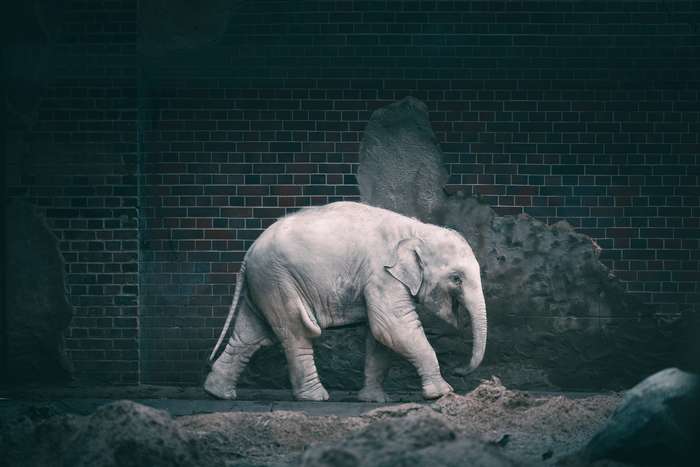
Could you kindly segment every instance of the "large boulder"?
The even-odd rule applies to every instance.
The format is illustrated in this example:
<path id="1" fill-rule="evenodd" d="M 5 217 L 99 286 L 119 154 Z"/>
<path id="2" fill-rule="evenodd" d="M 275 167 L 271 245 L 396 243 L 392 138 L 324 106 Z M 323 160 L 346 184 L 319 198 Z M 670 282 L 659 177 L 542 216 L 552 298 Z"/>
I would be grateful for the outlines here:
<path id="1" fill-rule="evenodd" d="M 32 206 L 20 201 L 14 201 L 5 206 L 6 264 L 6 298 L 8 365 L 8 374 L 15 382 L 67 380 L 72 376 L 73 367 L 64 347 L 64 333 L 72 319 L 73 309 L 68 301 L 65 286 L 64 261 L 57 240 L 47 226 L 44 218 L 37 215 Z"/>
<path id="2" fill-rule="evenodd" d="M 357 176 L 362 200 L 371 205 L 383 207 L 408 216 L 415 217 L 431 223 L 441 223 L 446 196 L 443 188 L 448 182 L 448 173 L 443 163 L 443 157 L 428 118 L 427 106 L 422 102 L 410 96 L 400 101 L 376 110 L 372 115 L 365 129 L 360 148 L 359 165 Z"/>
<path id="3" fill-rule="evenodd" d="M 492 447 L 480 441 L 464 438 L 459 439 L 455 431 L 444 418 L 421 411 L 417 413 L 375 422 L 364 429 L 336 442 L 322 444 L 312 447 L 305 452 L 301 464 L 306 467 L 390 467 L 425 465 L 450 467 L 475 465 L 484 466 L 512 466 L 516 464 L 499 453 Z"/>
<path id="4" fill-rule="evenodd" d="M 646 465 L 698 465 L 700 461 L 700 376 L 673 368 L 669 368 L 654 374 L 644 380 L 627 392 L 624 398 L 604 428 L 594 436 L 583 451 L 583 458 L 589 461 L 596 461 L 602 459 L 610 459 L 628 463 Z"/>

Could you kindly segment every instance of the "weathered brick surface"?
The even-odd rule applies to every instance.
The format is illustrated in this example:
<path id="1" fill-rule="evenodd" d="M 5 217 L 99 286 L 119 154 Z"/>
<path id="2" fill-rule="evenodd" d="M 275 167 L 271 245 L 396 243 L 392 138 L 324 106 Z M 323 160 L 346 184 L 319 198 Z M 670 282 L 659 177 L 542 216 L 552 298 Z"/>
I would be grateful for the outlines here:
<path id="1" fill-rule="evenodd" d="M 8 92 L 16 92 L 23 79 L 29 87 L 42 79 L 44 84 L 27 90 L 39 98 L 34 118 L 20 121 L 12 112 L 6 122 L 5 179 L 9 196 L 25 199 L 47 217 L 66 262 L 66 286 L 70 303 L 74 306 L 74 315 L 65 344 L 79 376 L 117 383 L 135 383 L 139 378 L 138 329 L 138 210 L 136 123 L 136 103 L 135 20 L 134 1 L 105 2 L 72 2 L 69 8 L 61 9 L 60 22 L 51 34 L 31 36 L 31 21 L 21 15 L 15 17 L 18 29 L 27 30 L 27 37 L 16 38 L 6 45 L 8 52 L 19 55 L 41 49 L 47 64 L 44 69 L 37 68 L 44 76 L 18 76 L 11 70 Z"/>
<path id="2" fill-rule="evenodd" d="M 68 343 L 80 373 L 119 382 L 195 383 L 233 295 L 235 274 L 247 248 L 277 217 L 303 206 L 359 197 L 354 174 L 362 131 L 373 110 L 410 94 L 424 101 L 450 168 L 450 189 L 481 196 L 501 214 L 526 212 L 550 223 L 564 219 L 595 239 L 604 250 L 603 259 L 634 293 L 664 316 L 699 312 L 700 144 L 700 44 L 697 30 L 700 6 L 692 1 L 260 1 L 240 3 L 223 35 L 213 44 L 148 56 L 137 54 L 136 10 L 134 2 L 71 2 L 67 26 L 59 42 L 51 81 L 41 95 L 38 123 L 30 129 L 9 133 L 26 149 L 8 154 L 10 195 L 26 197 L 45 211 L 66 255 L 71 300 L 78 310 Z"/>

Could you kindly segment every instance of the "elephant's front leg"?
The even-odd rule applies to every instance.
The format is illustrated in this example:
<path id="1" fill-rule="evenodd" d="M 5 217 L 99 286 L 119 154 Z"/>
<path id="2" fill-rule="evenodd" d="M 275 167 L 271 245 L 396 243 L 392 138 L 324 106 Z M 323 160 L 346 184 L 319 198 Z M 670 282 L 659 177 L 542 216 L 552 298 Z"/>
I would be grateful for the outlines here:
<path id="1" fill-rule="evenodd" d="M 390 349 L 403 356 L 415 367 L 422 381 L 422 388 L 423 398 L 432 399 L 438 398 L 453 391 L 452 387 L 442 378 L 436 355 L 425 334 L 410 296 L 403 290 L 397 291 L 392 287 L 379 287 L 367 290 L 366 297 L 370 329 L 376 340 Z"/>
<path id="2" fill-rule="evenodd" d="M 376 340 L 368 328 L 366 340 L 366 348 L 364 378 L 364 386 L 358 394 L 358 398 L 363 401 L 370 402 L 387 402 L 388 398 L 383 388 L 383 383 L 389 368 L 392 356 L 390 351 Z"/>
<path id="3" fill-rule="evenodd" d="M 315 363 L 312 342 L 308 337 L 296 336 L 287 335 L 282 341 L 289 368 L 291 383 L 294 395 L 297 400 L 302 400 L 321 401 L 329 399 L 329 395 L 319 379 Z"/>

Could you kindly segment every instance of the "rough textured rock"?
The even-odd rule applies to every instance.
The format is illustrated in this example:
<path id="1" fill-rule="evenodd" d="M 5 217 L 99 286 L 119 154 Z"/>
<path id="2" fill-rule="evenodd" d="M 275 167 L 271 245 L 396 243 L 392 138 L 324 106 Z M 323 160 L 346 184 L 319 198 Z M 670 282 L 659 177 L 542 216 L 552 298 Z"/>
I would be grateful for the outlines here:
<path id="1" fill-rule="evenodd" d="M 67 414 L 29 412 L 17 420 L 0 424 L 0 447 L 7 456 L 4 465 L 0 459 L 0 465 L 27 466 L 77 466 L 114 467 L 151 465 L 155 466 L 201 466 L 199 452 L 190 433 L 183 429 L 165 412 L 130 401 L 118 401 L 100 407 L 91 415 L 83 417 Z"/>
<path id="2" fill-rule="evenodd" d="M 166 412 L 158 410 L 130 401 L 118 401 L 98 408 L 85 422 L 81 428 L 66 446 L 65 464 L 75 466 L 124 466 L 129 465 L 174 466 L 188 466 L 197 465 L 199 456 L 193 441 L 172 419 Z"/>
<path id="3" fill-rule="evenodd" d="M 72 319 L 72 307 L 68 302 L 66 296 L 63 258 L 58 248 L 58 242 L 47 226 L 44 219 L 39 217 L 31 206 L 23 202 L 15 201 L 6 206 L 6 220 L 5 224 L 7 245 L 6 284 L 6 304 L 8 336 L 8 374 L 18 381 L 40 381 L 61 380 L 71 377 L 72 365 L 64 350 L 64 332 Z"/>
<path id="4" fill-rule="evenodd" d="M 566 388 L 592 388 L 601 383 L 610 387 L 622 387 L 658 366 L 671 350 L 667 342 L 659 341 L 660 334 L 655 323 L 648 320 L 649 310 L 625 292 L 624 287 L 599 260 L 600 249 L 591 238 L 578 233 L 564 221 L 550 226 L 524 214 L 517 216 L 499 216 L 488 206 L 473 198 L 454 196 L 447 201 L 446 224 L 462 233 L 473 248 L 482 269 L 482 278 L 489 316 L 491 336 L 487 345 L 490 361 L 507 366 L 520 366 L 523 359 L 532 361 L 546 370 L 548 384 Z M 644 350 L 646 360 L 635 360 L 634 350 Z"/>
<path id="5" fill-rule="evenodd" d="M 0 407 L 0 466 L 66 466 L 68 451 L 78 442 L 77 434 L 92 430 L 96 433 L 120 433 L 114 421 L 119 420 L 140 436 L 131 456 L 123 457 L 124 465 L 150 465 L 136 458 L 136 453 L 149 452 L 140 445 L 157 445 L 173 438 L 172 431 L 178 431 L 197 446 L 197 454 L 193 465 L 220 466 L 285 466 L 300 465 L 303 451 L 322 442 L 324 446 L 346 446 L 346 442 L 368 427 L 386 422 L 391 426 L 367 431 L 380 445 L 389 444 L 400 453 L 388 457 L 390 465 L 434 465 L 430 460 L 437 459 L 439 465 L 452 465 L 461 459 L 470 465 L 485 465 L 494 449 L 514 461 L 542 465 L 542 460 L 556 461 L 569 453 L 580 451 L 603 426 L 622 398 L 617 394 L 589 395 L 570 398 L 559 395 L 533 395 L 506 388 L 497 378 L 491 378 L 467 394 L 451 394 L 430 404 L 418 403 L 395 404 L 375 409 L 358 416 L 348 416 L 347 405 L 275 402 L 273 407 L 290 409 L 257 412 L 249 405 L 230 407 L 224 411 L 174 417 L 172 422 L 158 414 L 153 422 L 149 411 L 141 411 L 139 404 L 111 416 L 103 415 L 75 416 L 66 412 L 88 413 L 91 409 L 90 398 L 146 397 L 187 397 L 175 388 L 150 388 L 98 387 L 47 387 L 10 393 L 12 401 L 5 401 Z M 185 400 L 160 402 L 174 411 L 210 410 L 213 406 Z M 420 429 L 414 429 L 413 420 L 430 418 L 425 427 L 438 426 L 436 431 L 429 430 L 426 444 Z M 421 449 L 400 451 L 403 444 L 418 436 Z M 57 400 L 66 397 L 89 399 L 67 403 Z M 367 443 L 353 443 L 359 449 L 370 449 Z M 610 465 L 610 461 L 597 461 L 595 466 Z M 578 462 L 570 465 L 591 465 L 576 458 Z M 105 449 L 113 451 L 116 446 L 110 443 Z M 104 449 L 100 440 L 94 447 Z M 386 441 L 389 432 L 397 435 Z M 482 449 L 482 442 L 492 449 Z M 86 445 L 77 449 L 93 449 Z M 114 440 L 124 439 L 113 435 Z"/>
<path id="6" fill-rule="evenodd" d="M 593 437 L 582 453 L 585 460 L 594 461 L 601 459 L 611 459 L 628 463 L 666 465 L 697 465 L 700 460 L 700 376 L 682 371 L 675 368 L 670 368 L 652 375 L 627 392 L 619 407 L 614 412 L 606 426 Z"/>
<path id="7" fill-rule="evenodd" d="M 373 113 L 365 129 L 360 149 L 360 163 L 357 175 L 362 199 L 369 204 L 386 208 L 399 213 L 437 224 L 441 223 L 445 197 L 443 189 L 448 179 L 448 174 L 442 162 L 442 155 L 428 118 L 427 108 L 423 102 L 410 96 L 398 102 L 377 110 Z"/>
<path id="8" fill-rule="evenodd" d="M 448 466 L 466 466 L 470 465 L 491 466 L 510 466 L 516 464 L 482 442 L 463 438 L 459 439 L 453 427 L 444 419 L 436 415 L 425 413 L 421 414 L 411 414 L 398 418 L 389 419 L 373 423 L 363 430 L 355 433 L 337 442 L 319 445 L 306 450 L 301 464 L 307 467 L 334 467 L 375 466 L 390 467 L 421 465 Z"/>
<path id="9" fill-rule="evenodd" d="M 0 418 L 0 450 L 3 454 L 0 458 L 0 466 L 15 466 L 19 467 L 28 466 L 58 466 L 62 465 L 61 459 L 68 440 L 79 430 L 81 417 L 63 413 L 52 407 L 41 407 L 29 406 L 14 416 L 7 414 Z"/>

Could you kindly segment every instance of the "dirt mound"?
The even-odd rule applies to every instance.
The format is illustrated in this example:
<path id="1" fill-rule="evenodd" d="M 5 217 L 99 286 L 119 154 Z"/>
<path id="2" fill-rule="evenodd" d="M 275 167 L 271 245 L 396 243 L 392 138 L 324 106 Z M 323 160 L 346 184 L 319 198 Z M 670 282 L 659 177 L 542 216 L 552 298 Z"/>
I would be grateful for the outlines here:
<path id="1" fill-rule="evenodd" d="M 63 466 L 68 465 L 77 467 L 138 466 L 201 466 L 197 448 L 190 435 L 179 427 L 169 414 L 131 401 L 118 401 L 99 407 L 91 416 L 83 417 L 67 414 L 52 415 L 47 418 L 37 417 L 28 414 L 3 425 L 0 440 L 1 451 L 8 453 L 5 465 L 20 466 Z"/>
<path id="2" fill-rule="evenodd" d="M 366 427 L 369 421 L 358 417 L 319 416 L 308 416 L 302 413 L 283 411 L 277 411 L 269 413 L 252 413 L 230 412 L 204 414 L 180 417 L 177 423 L 195 437 L 197 443 L 208 458 L 207 465 L 220 465 L 225 458 L 227 462 L 254 460 L 261 464 L 289 464 L 297 465 L 299 454 L 310 444 L 339 439 L 351 432 Z"/>
<path id="3" fill-rule="evenodd" d="M 488 380 L 482 380 L 480 385 L 471 392 L 465 395 L 460 395 L 456 393 L 450 394 L 440 399 L 432 404 L 432 409 L 449 416 L 456 416 L 467 411 L 476 410 L 482 411 L 487 408 L 492 411 L 500 411 L 530 407 L 541 403 L 522 392 L 509 390 L 503 385 L 498 377 L 493 376 Z"/>
<path id="4" fill-rule="evenodd" d="M 578 399 L 571 399 L 563 396 L 533 397 L 521 392 L 507 389 L 496 376 L 484 381 L 471 392 L 465 395 L 451 394 L 440 399 L 431 405 L 432 409 L 442 414 L 462 432 L 487 442 L 501 446 L 504 453 L 518 453 L 517 459 L 542 460 L 553 459 L 576 449 L 585 444 L 611 413 L 619 400 L 619 396 L 594 396 Z"/>
<path id="5" fill-rule="evenodd" d="M 422 465 L 510 465 L 502 457 L 520 462 L 538 464 L 555 462 L 563 455 L 581 449 L 603 425 L 621 399 L 618 395 L 587 396 L 573 399 L 560 396 L 535 397 L 505 388 L 497 378 L 491 378 L 466 395 L 452 394 L 432 403 L 399 404 L 371 411 L 361 416 L 310 416 L 300 412 L 221 412 L 171 418 L 168 414 L 128 401 L 122 401 L 101 407 L 90 416 L 65 415 L 50 407 L 25 408 L 11 417 L 0 417 L 0 452 L 7 453 L 0 461 L 0 466 L 132 465 L 208 465 L 212 466 L 299 465 L 303 456 L 308 465 L 355 465 L 359 462 L 385 466 Z"/>
<path id="6" fill-rule="evenodd" d="M 455 428 L 443 417 L 437 414 L 421 413 L 413 413 L 400 418 L 392 418 L 376 422 L 364 429 L 334 443 L 325 443 L 311 448 L 305 452 L 301 464 L 306 467 L 347 467 L 362 466 L 391 467 L 422 465 L 445 466 L 472 465 L 495 466 L 505 466 L 516 465 L 482 442 L 466 439 L 459 439 Z"/>
<path id="7" fill-rule="evenodd" d="M 79 430 L 81 417 L 67 414 L 60 414 L 53 409 L 45 407 L 28 407 L 16 416 L 4 420 L 0 417 L 0 452 L 4 454 L 0 458 L 0 466 L 62 466 L 62 458 L 66 448 L 67 440 Z"/>
<path id="8" fill-rule="evenodd" d="M 407 415 L 415 415 L 420 414 L 422 415 L 434 413 L 434 411 L 428 404 L 410 403 L 403 403 L 403 404 L 381 407 L 368 412 L 364 416 L 364 417 L 375 420 L 391 418 L 397 418 L 404 417 Z"/>
<path id="9" fill-rule="evenodd" d="M 504 456 L 495 448 L 489 446 L 480 441 L 468 438 L 464 438 L 448 443 L 441 443 L 434 446 L 413 452 L 403 453 L 388 462 L 382 463 L 382 467 L 404 467 L 425 466 L 448 467 L 465 467 L 469 466 L 490 467 L 501 467 L 523 465 Z"/>
<path id="10" fill-rule="evenodd" d="M 80 430 L 67 446 L 66 463 L 75 467 L 100 466 L 190 466 L 199 464 L 199 456 L 195 445 L 189 435 L 177 425 L 167 412 L 158 410 L 130 401 L 123 400 L 102 406 L 86 419 Z"/>

